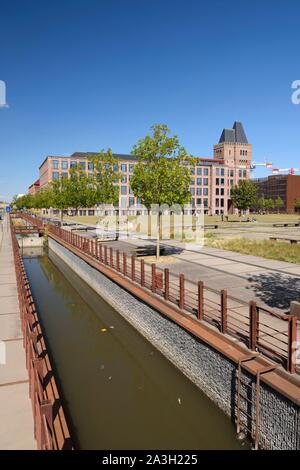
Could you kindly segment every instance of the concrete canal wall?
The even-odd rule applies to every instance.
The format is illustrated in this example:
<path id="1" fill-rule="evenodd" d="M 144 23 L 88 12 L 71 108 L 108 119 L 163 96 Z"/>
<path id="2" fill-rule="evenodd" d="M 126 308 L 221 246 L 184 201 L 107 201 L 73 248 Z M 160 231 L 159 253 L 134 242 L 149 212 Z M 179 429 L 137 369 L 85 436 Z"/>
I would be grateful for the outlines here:
<path id="1" fill-rule="evenodd" d="M 233 420 L 235 416 L 236 392 L 236 377 L 237 365 L 214 349 L 197 339 L 132 295 L 102 274 L 76 255 L 49 237 L 49 255 L 51 259 L 51 250 L 57 255 L 109 304 L 146 338 L 179 369 Z M 261 383 L 260 396 L 260 446 L 266 449 L 284 449 L 291 450 L 300 448 L 300 415 L 299 404 L 291 401 L 286 397 L 264 383 Z M 251 400 L 255 402 L 255 384 L 251 377 L 244 376 L 243 380 L 251 382 L 252 386 Z M 255 406 L 251 412 L 255 417 Z"/>

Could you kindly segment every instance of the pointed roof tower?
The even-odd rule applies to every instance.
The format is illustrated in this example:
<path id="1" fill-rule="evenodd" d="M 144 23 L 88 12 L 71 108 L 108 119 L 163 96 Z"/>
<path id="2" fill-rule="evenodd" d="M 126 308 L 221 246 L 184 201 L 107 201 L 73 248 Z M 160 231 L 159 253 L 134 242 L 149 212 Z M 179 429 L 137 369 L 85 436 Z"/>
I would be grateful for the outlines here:
<path id="1" fill-rule="evenodd" d="M 235 142 L 240 143 L 248 144 L 248 142 L 242 123 L 238 121 L 235 121 L 233 127 L 233 128 L 235 131 Z"/>
<path id="2" fill-rule="evenodd" d="M 229 129 L 224 128 L 222 132 L 221 136 L 218 143 L 222 143 L 226 142 L 231 143 L 235 142 L 238 143 L 248 144 L 248 142 L 242 123 L 238 121 L 235 121 L 233 127 Z"/>

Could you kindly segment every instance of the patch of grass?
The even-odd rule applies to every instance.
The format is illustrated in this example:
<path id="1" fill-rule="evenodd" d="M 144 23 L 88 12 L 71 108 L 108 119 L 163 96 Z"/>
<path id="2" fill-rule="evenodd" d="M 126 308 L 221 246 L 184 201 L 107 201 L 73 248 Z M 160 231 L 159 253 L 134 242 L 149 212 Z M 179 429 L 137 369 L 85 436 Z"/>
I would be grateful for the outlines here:
<path id="1" fill-rule="evenodd" d="M 222 239 L 214 240 L 206 239 L 206 245 L 212 247 L 218 248 L 250 255 L 259 256 L 264 258 L 271 259 L 293 263 L 300 264 L 300 244 L 291 244 L 284 242 L 278 242 L 267 240 L 252 240 L 244 238 L 238 238 L 227 240 Z"/>

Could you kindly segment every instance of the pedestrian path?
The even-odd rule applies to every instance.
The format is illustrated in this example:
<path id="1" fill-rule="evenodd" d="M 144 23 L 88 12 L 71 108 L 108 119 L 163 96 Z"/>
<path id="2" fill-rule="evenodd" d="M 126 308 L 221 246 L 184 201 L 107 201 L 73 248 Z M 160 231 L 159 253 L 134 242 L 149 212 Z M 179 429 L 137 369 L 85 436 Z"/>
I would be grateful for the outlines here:
<path id="1" fill-rule="evenodd" d="M 25 363 L 25 351 L 23 347 L 23 341 L 20 319 L 16 279 L 9 222 L 7 215 L 4 221 L 0 223 L 0 450 L 19 449 L 17 450 L 36 449 L 34 437 L 34 429 L 31 403 L 29 397 L 29 390 L 28 375 Z"/>

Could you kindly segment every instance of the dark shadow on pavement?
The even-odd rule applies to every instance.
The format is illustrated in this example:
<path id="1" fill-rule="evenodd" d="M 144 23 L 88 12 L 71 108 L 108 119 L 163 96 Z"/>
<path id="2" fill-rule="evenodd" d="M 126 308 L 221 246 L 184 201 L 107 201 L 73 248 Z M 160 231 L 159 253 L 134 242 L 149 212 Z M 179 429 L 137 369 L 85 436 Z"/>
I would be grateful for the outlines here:
<path id="1" fill-rule="evenodd" d="M 248 279 L 251 284 L 247 289 L 253 290 L 258 298 L 262 300 L 267 305 L 273 308 L 277 308 L 287 310 L 289 310 L 291 301 L 296 300 L 300 300 L 300 279 L 280 274 L 280 273 L 272 273 L 268 274 L 263 274 L 249 277 Z"/>

